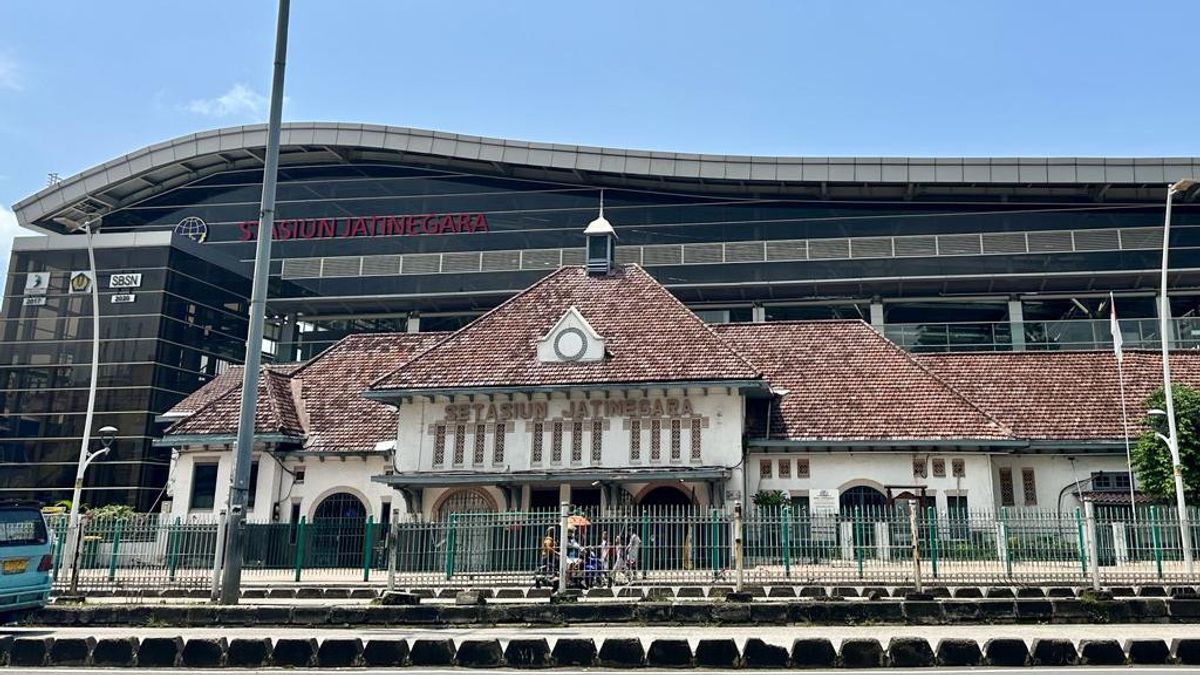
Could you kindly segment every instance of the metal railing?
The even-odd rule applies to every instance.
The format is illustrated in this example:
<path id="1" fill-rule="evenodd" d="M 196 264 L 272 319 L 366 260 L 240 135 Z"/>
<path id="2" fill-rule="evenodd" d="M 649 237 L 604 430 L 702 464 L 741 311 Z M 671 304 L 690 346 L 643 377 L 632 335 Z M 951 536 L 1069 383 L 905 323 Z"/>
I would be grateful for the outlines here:
<path id="1" fill-rule="evenodd" d="M 884 324 L 882 331 L 887 338 L 908 351 L 919 352 L 962 351 L 1001 351 L 1092 350 L 1112 348 L 1109 319 L 1093 320 L 1072 320 L 1007 322 L 969 322 Z M 1158 319 L 1121 319 L 1120 323 L 1124 347 L 1128 349 L 1159 349 Z M 1200 349 L 1200 320 L 1193 318 L 1173 319 L 1173 349 Z M 1023 341 L 1013 339 L 1015 329 Z"/>
<path id="2" fill-rule="evenodd" d="M 900 507 L 815 514 L 787 507 L 749 509 L 741 521 L 740 557 L 733 515 L 726 510 L 681 508 L 638 509 L 576 515 L 576 539 L 599 559 L 601 570 L 593 581 L 610 579 L 603 569 L 625 568 L 617 582 L 637 584 L 734 584 L 736 578 L 762 585 L 844 584 L 849 585 L 936 583 L 950 585 L 1200 583 L 1183 568 L 1177 517 L 1171 508 L 1139 508 L 1135 520 L 1127 509 L 1102 508 L 1061 512 L 1007 509 L 996 512 L 965 513 Z M 251 584 L 384 584 L 390 578 L 397 587 L 530 585 L 546 563 L 542 542 L 548 531 L 557 539 L 559 515 L 556 511 L 455 514 L 445 520 L 378 523 L 372 519 L 282 523 L 248 523 L 245 527 L 244 583 Z M 82 523 L 78 581 L 81 591 L 212 587 L 219 539 L 217 519 L 177 519 L 148 515 Z M 53 519 L 55 586 L 65 589 L 71 577 L 70 563 L 62 554 L 68 534 L 66 519 Z"/>

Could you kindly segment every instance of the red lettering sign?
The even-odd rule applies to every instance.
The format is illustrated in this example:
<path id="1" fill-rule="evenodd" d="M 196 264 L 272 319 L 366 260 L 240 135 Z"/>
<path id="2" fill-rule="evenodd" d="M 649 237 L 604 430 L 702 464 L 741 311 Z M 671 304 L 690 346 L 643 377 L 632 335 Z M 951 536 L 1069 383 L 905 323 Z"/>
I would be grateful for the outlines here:
<path id="1" fill-rule="evenodd" d="M 455 213 L 451 214 L 383 215 L 325 218 L 280 219 L 273 224 L 272 241 L 306 239 L 425 235 L 430 234 L 467 234 L 489 231 L 486 213 Z M 255 220 L 239 222 L 239 241 L 249 241 L 256 238 L 259 222 Z"/>

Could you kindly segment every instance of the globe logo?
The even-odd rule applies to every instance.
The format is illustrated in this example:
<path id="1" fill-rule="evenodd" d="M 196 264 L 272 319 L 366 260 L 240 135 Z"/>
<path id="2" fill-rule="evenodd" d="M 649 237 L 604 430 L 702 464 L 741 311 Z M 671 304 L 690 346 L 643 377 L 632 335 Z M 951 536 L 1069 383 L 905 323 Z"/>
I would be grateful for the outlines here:
<path id="1" fill-rule="evenodd" d="M 207 224 L 200 217 L 190 216 L 182 219 L 174 228 L 174 234 L 181 236 L 186 237 L 197 243 L 205 243 L 209 232 Z"/>

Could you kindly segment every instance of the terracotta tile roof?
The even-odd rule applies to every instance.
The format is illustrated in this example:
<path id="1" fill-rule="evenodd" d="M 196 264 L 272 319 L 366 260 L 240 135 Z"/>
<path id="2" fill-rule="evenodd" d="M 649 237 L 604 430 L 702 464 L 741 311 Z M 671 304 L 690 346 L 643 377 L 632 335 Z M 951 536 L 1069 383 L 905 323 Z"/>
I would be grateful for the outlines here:
<path id="1" fill-rule="evenodd" d="M 305 408 L 310 420 L 310 433 L 305 449 L 313 451 L 372 451 L 379 442 L 396 441 L 398 419 L 395 407 L 363 398 L 361 394 L 371 382 L 422 350 L 446 337 L 445 332 L 413 333 L 362 334 L 349 336 L 328 349 L 293 375 L 300 381 Z"/>
<path id="2" fill-rule="evenodd" d="M 255 434 L 279 434 L 296 438 L 304 437 L 305 427 L 292 389 L 291 376 L 268 368 L 262 368 L 259 380 L 255 414 Z M 241 399 L 241 387 L 239 383 L 188 417 L 170 427 L 167 436 L 225 436 L 235 434 Z"/>
<path id="3" fill-rule="evenodd" d="M 203 385 L 197 390 L 171 408 L 165 415 L 169 417 L 184 417 L 198 411 L 209 403 L 225 394 L 234 387 L 240 387 L 243 371 L 243 367 L 239 365 L 229 367 L 222 373 Z M 272 364 L 265 367 L 278 372 L 289 374 L 304 364 L 301 363 L 287 363 L 285 364 Z"/>
<path id="4" fill-rule="evenodd" d="M 942 440 L 959 439 L 1004 440 L 1012 438 L 1008 429 L 920 365 L 915 359 L 861 321 L 774 322 L 751 324 L 728 324 L 715 327 L 718 334 L 732 344 L 763 372 L 773 388 L 789 390 L 772 408 L 771 437 L 801 440 Z M 747 430 L 761 438 L 762 430 Z"/>
<path id="5" fill-rule="evenodd" d="M 1118 374 L 1112 351 L 1029 352 L 925 354 L 917 357 L 918 361 L 977 403 L 982 408 L 1011 427 L 1018 436 L 1034 440 L 1109 440 L 1123 438 Z M 1144 417 L 1143 402 L 1150 392 L 1161 385 L 1161 358 L 1158 352 L 1125 350 L 1124 368 L 1126 400 L 1132 435 L 1140 432 L 1140 422 Z M 1200 352 L 1178 351 L 1171 354 L 1172 380 L 1200 387 Z"/>
<path id="6" fill-rule="evenodd" d="M 407 390 L 613 383 L 669 382 L 758 379 L 758 371 L 639 266 L 625 264 L 606 276 L 589 276 L 581 265 L 561 268 L 372 384 L 374 390 L 400 389 Z M 593 363 L 540 363 L 537 357 L 536 344 L 573 305 L 606 342 L 609 358 Z"/>
<path id="7" fill-rule="evenodd" d="M 374 333 L 353 335 L 343 339 L 306 363 L 265 367 L 259 382 L 256 433 L 283 433 L 303 440 L 305 451 L 373 451 L 381 441 L 395 441 L 397 411 L 390 406 L 364 399 L 360 395 L 369 383 L 425 347 L 445 337 L 446 333 Z M 164 437 L 168 443 L 172 436 L 230 436 L 236 433 L 241 387 L 241 367 L 224 382 L 215 381 L 206 384 L 214 390 L 198 400 L 207 400 L 198 410 L 169 428 Z"/>

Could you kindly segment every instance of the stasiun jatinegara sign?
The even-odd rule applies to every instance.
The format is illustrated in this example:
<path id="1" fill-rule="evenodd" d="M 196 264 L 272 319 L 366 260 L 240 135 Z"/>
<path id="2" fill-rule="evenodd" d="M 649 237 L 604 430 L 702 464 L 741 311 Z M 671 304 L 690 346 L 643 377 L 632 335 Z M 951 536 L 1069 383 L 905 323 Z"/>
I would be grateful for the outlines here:
<path id="1" fill-rule="evenodd" d="M 488 223 L 485 213 L 453 213 L 449 214 L 381 215 L 324 218 L 280 219 L 273 224 L 272 239 L 276 241 L 304 239 L 403 236 L 449 234 L 468 234 L 488 231 Z M 239 223 L 241 233 L 238 241 L 249 241 L 255 239 L 259 222 L 252 220 Z"/>

